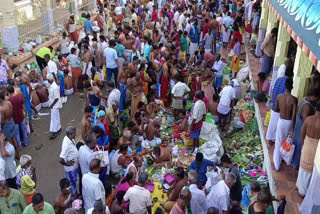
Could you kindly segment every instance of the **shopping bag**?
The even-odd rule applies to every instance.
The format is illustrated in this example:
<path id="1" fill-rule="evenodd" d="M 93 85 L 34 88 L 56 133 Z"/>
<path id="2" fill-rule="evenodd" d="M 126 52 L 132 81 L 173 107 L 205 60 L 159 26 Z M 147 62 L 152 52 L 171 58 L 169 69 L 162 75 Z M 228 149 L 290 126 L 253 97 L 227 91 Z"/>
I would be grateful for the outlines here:
<path id="1" fill-rule="evenodd" d="M 95 158 L 100 160 L 101 161 L 100 164 L 101 167 L 105 167 L 109 165 L 109 161 L 108 156 L 109 158 L 108 151 L 105 151 L 103 146 L 102 149 L 102 151 L 97 145 L 96 147 L 97 151 L 95 153 Z"/>
<path id="2" fill-rule="evenodd" d="M 284 160 L 288 166 L 289 164 L 290 166 L 292 159 L 293 155 L 295 147 L 296 146 L 292 143 L 292 139 L 289 135 L 286 139 L 283 139 L 281 144 L 280 151 L 280 155 Z"/>
<path id="3" fill-rule="evenodd" d="M 271 110 L 269 110 L 266 114 L 265 120 L 264 121 L 264 125 L 268 125 L 270 121 L 271 114 Z"/>

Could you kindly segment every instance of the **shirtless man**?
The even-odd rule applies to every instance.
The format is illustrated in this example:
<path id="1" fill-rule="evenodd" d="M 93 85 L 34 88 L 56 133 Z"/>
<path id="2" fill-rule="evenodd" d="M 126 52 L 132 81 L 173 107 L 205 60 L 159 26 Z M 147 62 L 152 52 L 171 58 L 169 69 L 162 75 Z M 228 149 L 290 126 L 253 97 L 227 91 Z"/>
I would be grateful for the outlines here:
<path id="1" fill-rule="evenodd" d="M 83 140 L 85 141 L 88 135 L 92 130 L 92 125 L 90 121 L 91 116 L 92 118 L 92 114 L 93 108 L 90 106 L 86 106 L 85 109 L 84 114 L 81 121 L 81 135 Z"/>
<path id="2" fill-rule="evenodd" d="M 69 96 L 73 94 L 74 93 L 72 81 L 72 77 L 68 75 L 69 73 L 69 71 L 68 70 L 64 70 L 64 86 L 65 84 L 64 90 L 64 94 L 67 96 Z"/>
<path id="3" fill-rule="evenodd" d="M 209 23 L 211 30 L 212 28 L 212 32 L 214 39 L 214 52 L 216 52 L 216 46 L 217 40 L 219 33 L 219 23 L 220 22 L 216 21 L 216 15 L 214 15 L 212 20 L 210 21 L 210 25 Z"/>
<path id="4" fill-rule="evenodd" d="M 280 112 L 280 118 L 277 124 L 276 134 L 276 138 L 274 154 L 273 158 L 274 162 L 275 169 L 279 172 L 281 162 L 280 149 L 282 140 L 288 137 L 290 135 L 291 137 L 294 129 L 298 99 L 292 95 L 291 96 L 291 91 L 293 87 L 293 83 L 292 79 L 287 79 L 285 86 L 285 93 L 278 96 L 276 100 L 275 109 L 278 112 Z"/>
<path id="5" fill-rule="evenodd" d="M 39 112 L 41 109 L 41 103 L 39 98 L 35 89 L 34 88 L 31 92 L 31 105 Z"/>
<path id="6" fill-rule="evenodd" d="M 88 105 L 92 106 L 94 111 L 95 111 L 95 108 L 99 106 L 101 99 L 101 98 L 105 98 L 102 94 L 102 92 L 99 87 L 90 84 L 90 83 L 87 79 L 84 83 L 84 88 L 86 88 L 87 95 L 86 96 L 86 103 L 87 107 Z"/>
<path id="7" fill-rule="evenodd" d="M 110 161 L 110 167 L 111 173 L 116 179 L 121 173 L 122 169 L 126 169 L 128 165 L 126 156 L 128 152 L 128 145 L 124 144 L 125 145 L 121 145 L 119 149 L 117 150 L 113 156 Z"/>
<path id="8" fill-rule="evenodd" d="M 139 61 L 138 57 L 134 57 L 132 62 L 128 65 L 128 74 L 130 77 L 130 74 L 135 74 L 137 72 L 138 68 L 138 63 Z"/>
<path id="9" fill-rule="evenodd" d="M 218 113 L 217 109 L 219 102 L 219 96 L 217 94 L 213 94 L 213 101 L 210 105 L 209 103 L 208 112 L 212 113 L 211 114 L 213 119 L 216 123 L 216 125 L 219 121 L 219 116 L 218 118 L 219 113 Z"/>
<path id="10" fill-rule="evenodd" d="M 154 165 L 153 163 L 154 168 L 165 166 L 166 164 L 170 166 L 172 165 L 172 154 L 169 148 L 163 148 L 157 145 L 153 149 L 153 154 L 151 154 L 155 156 L 151 156 L 154 158 Z"/>
<path id="11" fill-rule="evenodd" d="M 145 130 L 146 134 L 146 138 L 142 143 L 142 147 L 147 148 L 152 148 L 156 146 L 161 144 L 162 141 L 160 137 L 160 127 L 159 123 L 157 119 L 150 121 Z"/>
<path id="12" fill-rule="evenodd" d="M 306 118 L 301 129 L 301 138 L 302 150 L 301 155 L 300 166 L 297 180 L 296 185 L 298 188 L 298 195 L 304 197 L 309 187 L 310 181 L 312 175 L 314 164 L 314 160 L 317 149 L 320 136 L 320 101 L 318 101 L 316 105 L 316 110 L 315 115 L 310 116 Z"/>
<path id="13" fill-rule="evenodd" d="M 169 55 L 165 58 L 168 59 L 163 63 L 162 67 L 163 73 L 161 79 L 161 97 L 164 102 L 164 103 L 166 107 L 170 105 L 169 98 L 167 95 L 168 94 L 169 86 L 169 81 L 170 73 L 169 73 L 171 66 L 172 55 L 168 54 Z"/>
<path id="14" fill-rule="evenodd" d="M 92 59 L 93 57 L 91 53 L 87 44 L 85 44 L 84 47 L 84 55 L 82 56 L 82 60 L 84 64 L 84 65 L 83 69 L 82 74 L 87 74 L 91 79 L 92 74 L 91 71 L 92 63 Z"/>
<path id="15" fill-rule="evenodd" d="M 136 112 L 138 107 L 138 103 L 143 100 L 143 92 L 141 76 L 139 72 L 137 72 L 135 73 L 130 74 L 130 77 L 132 77 L 127 80 L 128 89 L 132 92 L 131 107 L 131 118 L 133 118 Z"/>
<path id="16" fill-rule="evenodd" d="M 37 84 L 41 82 L 41 77 L 39 73 L 33 68 L 32 67 L 28 75 L 28 76 L 30 80 L 30 84 L 32 88 L 35 88 Z"/>
<path id="17" fill-rule="evenodd" d="M 64 214 L 65 210 L 71 207 L 72 200 L 70 183 L 68 179 L 66 178 L 62 178 L 64 179 L 61 179 L 59 184 L 60 186 L 60 192 L 56 198 L 55 202 L 54 203 L 54 209 L 56 214 Z"/>
<path id="18" fill-rule="evenodd" d="M 6 138 L 10 143 L 14 145 L 16 153 L 16 158 L 20 159 L 20 152 L 18 144 L 15 137 L 16 134 L 15 123 L 13 119 L 13 107 L 10 101 L 6 100 L 4 95 L 1 91 L 0 94 L 0 101 L 1 119 L 1 123 L 2 131 L 4 134 Z"/>
<path id="19" fill-rule="evenodd" d="M 41 84 L 38 84 L 35 89 L 41 103 L 41 107 L 44 108 L 48 108 L 49 106 L 49 93 L 47 88 Z"/>

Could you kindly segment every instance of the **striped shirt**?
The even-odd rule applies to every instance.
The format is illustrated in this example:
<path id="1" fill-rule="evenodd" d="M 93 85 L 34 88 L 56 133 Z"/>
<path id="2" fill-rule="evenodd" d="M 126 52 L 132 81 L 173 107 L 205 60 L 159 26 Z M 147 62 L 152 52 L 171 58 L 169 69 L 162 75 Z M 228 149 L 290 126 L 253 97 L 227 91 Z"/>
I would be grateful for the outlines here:
<path id="1" fill-rule="evenodd" d="M 275 107 L 277 96 L 284 93 L 285 92 L 285 88 L 286 80 L 289 78 L 285 76 L 283 77 L 282 77 L 276 80 L 276 82 L 273 89 L 273 101 L 272 110 L 275 111 Z"/>

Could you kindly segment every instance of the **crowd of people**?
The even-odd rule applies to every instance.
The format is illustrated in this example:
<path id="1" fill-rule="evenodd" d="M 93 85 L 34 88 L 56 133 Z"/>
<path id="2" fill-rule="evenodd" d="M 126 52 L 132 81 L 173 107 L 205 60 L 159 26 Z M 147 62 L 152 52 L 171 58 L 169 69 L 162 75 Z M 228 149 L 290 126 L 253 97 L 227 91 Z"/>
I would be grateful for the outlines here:
<path id="1" fill-rule="evenodd" d="M 218 126 L 222 136 L 228 133 L 237 101 L 243 98 L 242 81 L 236 78 L 239 71 L 245 30 L 250 37 L 252 32 L 257 32 L 261 10 L 260 0 L 178 1 L 123 1 L 99 3 L 97 13 L 82 13 L 83 29 L 79 31 L 77 19 L 73 16 L 66 20 L 59 48 L 43 47 L 36 52 L 37 67 L 22 68 L 14 65 L 10 69 L 5 60 L 0 58 L 0 104 L 1 108 L 0 163 L 0 213 L 46 213 L 68 214 L 79 213 L 82 209 L 87 214 L 152 213 L 153 200 L 146 186 L 151 177 L 145 172 L 145 155 L 151 155 L 154 168 L 174 167 L 172 152 L 169 147 L 163 146 L 168 139 L 160 134 L 161 119 L 157 116 L 159 112 L 171 114 L 182 132 L 190 130 L 195 158 L 187 170 L 181 167 L 175 167 L 175 183 L 169 188 L 166 201 L 154 211 L 159 214 L 166 212 L 171 214 L 192 213 L 241 213 L 242 187 L 238 165 L 232 161 L 231 155 L 226 152 L 217 163 L 206 159 L 199 150 L 201 129 L 207 113 L 211 113 L 213 119 Z M 276 73 L 272 73 L 272 80 L 270 85 L 270 74 L 277 32 L 275 27 L 267 37 L 261 47 L 262 57 L 262 69 L 259 75 L 257 100 L 263 101 L 269 92 L 272 96 L 272 109 L 266 140 L 275 141 L 274 162 L 275 169 L 279 171 L 281 162 L 280 149 L 282 140 L 291 135 L 296 148 L 292 164 L 299 171 L 297 186 L 302 197 L 306 194 L 312 173 L 314 156 L 319 138 L 320 114 L 319 89 L 313 89 L 297 106 L 298 100 L 290 94 L 293 86 L 293 56 Z M 66 127 L 59 160 L 65 171 L 65 177 L 59 181 L 60 191 L 52 205 L 44 200 L 42 194 L 36 191 L 37 175 L 30 156 L 20 153 L 22 146 L 28 146 L 28 135 L 34 131 L 32 126 L 33 120 L 38 120 L 42 108 L 50 108 L 50 140 L 55 139 L 62 131 L 60 111 L 69 96 L 78 96 L 85 100 L 85 108 L 79 107 L 76 112 L 83 111 L 80 133 L 72 126 Z M 275 199 L 267 188 L 262 188 L 257 181 L 250 184 L 250 202 L 247 213 L 272 213 L 271 202 Z M 208 191 L 204 187 L 207 181 L 207 168 L 225 167 L 221 180 Z M 186 97 L 194 101 L 190 110 L 186 110 Z M 230 66 L 232 73 L 224 77 L 224 66 Z M 230 63 L 227 56 L 221 54 L 223 50 L 230 53 Z M 77 134 L 81 135 L 80 142 L 76 142 Z M 138 151 L 137 144 L 142 145 L 142 151 Z M 15 159 L 21 164 L 17 168 Z"/>

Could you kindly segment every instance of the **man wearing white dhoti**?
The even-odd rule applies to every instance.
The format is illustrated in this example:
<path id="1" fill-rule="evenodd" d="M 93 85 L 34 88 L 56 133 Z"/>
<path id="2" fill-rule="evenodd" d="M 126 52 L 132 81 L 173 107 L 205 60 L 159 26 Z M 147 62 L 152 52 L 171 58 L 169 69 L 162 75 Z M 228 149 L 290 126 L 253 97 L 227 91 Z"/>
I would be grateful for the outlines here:
<path id="1" fill-rule="evenodd" d="M 54 80 L 54 78 L 52 74 L 48 74 L 47 77 L 48 83 L 51 85 L 48 87 L 49 97 L 49 104 L 51 116 L 50 123 L 50 134 L 51 132 L 50 138 L 51 140 L 57 137 L 61 130 L 61 126 L 59 109 L 62 108 L 62 104 L 60 100 L 60 89 L 59 87 Z"/>
<path id="2" fill-rule="evenodd" d="M 279 120 L 277 124 L 276 135 L 275 147 L 273 155 L 274 165 L 276 170 L 279 171 L 282 158 L 281 158 L 280 154 L 280 150 L 281 144 L 283 139 L 287 138 L 290 134 L 291 137 L 294 129 L 296 113 L 296 111 L 298 100 L 297 98 L 290 94 L 293 87 L 293 83 L 292 79 L 287 79 L 286 83 L 285 84 L 285 93 L 278 96 L 276 100 L 275 109 L 275 111 L 279 111 L 280 112 L 280 116 Z"/>
<path id="3" fill-rule="evenodd" d="M 318 146 L 315 154 L 313 170 L 311 179 L 310 184 L 305 197 L 300 207 L 300 212 L 304 214 L 316 214 L 320 213 L 320 196 L 319 192 L 320 178 L 320 147 Z"/>
<path id="4" fill-rule="evenodd" d="M 196 50 L 197 50 L 200 39 L 200 32 L 198 26 L 198 22 L 195 22 L 190 29 L 189 36 L 190 40 L 190 44 L 189 51 L 190 57 L 192 57 L 194 55 Z"/>

